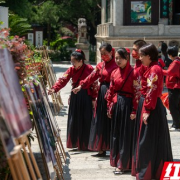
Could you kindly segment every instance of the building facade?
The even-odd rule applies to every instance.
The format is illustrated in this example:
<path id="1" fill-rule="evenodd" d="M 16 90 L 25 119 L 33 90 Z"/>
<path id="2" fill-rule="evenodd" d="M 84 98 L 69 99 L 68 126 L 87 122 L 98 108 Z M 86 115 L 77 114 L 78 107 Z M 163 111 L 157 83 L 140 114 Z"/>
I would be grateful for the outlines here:
<path id="1" fill-rule="evenodd" d="M 99 48 L 102 42 L 108 42 L 117 49 L 119 47 L 127 47 L 130 49 L 132 49 L 133 42 L 138 39 L 143 39 L 149 43 L 153 43 L 158 46 L 159 41 L 164 41 L 168 44 L 171 43 L 180 44 L 180 0 L 144 0 L 140 1 L 136 0 L 101 0 L 101 24 L 97 26 L 97 32 L 96 36 L 97 42 L 97 62 L 100 62 L 100 57 Z M 134 64 L 133 60 L 131 60 L 131 64 Z"/>

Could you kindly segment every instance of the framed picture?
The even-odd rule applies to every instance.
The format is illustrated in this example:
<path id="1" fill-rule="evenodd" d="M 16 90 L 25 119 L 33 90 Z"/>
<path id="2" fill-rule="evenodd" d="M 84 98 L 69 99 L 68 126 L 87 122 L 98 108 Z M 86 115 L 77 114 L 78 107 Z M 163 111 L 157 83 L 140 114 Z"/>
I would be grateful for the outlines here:
<path id="1" fill-rule="evenodd" d="M 39 98 L 38 92 L 37 94 L 36 92 L 36 88 L 35 90 L 34 85 L 31 81 L 31 83 L 25 85 L 25 87 L 29 101 L 29 104 L 33 112 L 34 119 L 37 130 L 37 132 L 39 136 L 39 141 L 42 148 L 45 160 L 49 175 L 51 178 L 52 174 L 51 174 L 53 171 L 53 167 L 57 165 L 54 152 L 55 148 L 55 140 L 54 140 L 51 128 L 48 122 L 50 120 L 46 118 L 43 111 L 43 105 Z"/>
<path id="2" fill-rule="evenodd" d="M 124 0 L 124 25 L 157 25 L 159 20 L 159 1 L 155 0 L 145 0 L 141 1 L 133 0 Z"/>
<path id="3" fill-rule="evenodd" d="M 152 12 L 151 11 L 151 1 L 131 1 L 131 23 L 151 23 L 152 18 L 151 17 Z"/>
<path id="4" fill-rule="evenodd" d="M 15 72 L 14 65 L 11 54 L 10 53 L 7 49 L 0 49 L 0 99 L 1 109 L 0 107 L 0 112 L 6 121 L 12 135 L 16 138 L 24 134 L 29 133 L 29 131 L 32 127 L 32 125 L 29 114 L 27 109 L 25 100 L 20 86 L 18 76 L 17 78 L 17 73 Z"/>
<path id="5" fill-rule="evenodd" d="M 14 143 L 13 137 L 11 133 L 7 124 L 6 125 L 6 121 L 2 115 L 0 113 L 0 138 L 2 142 L 3 147 L 5 151 L 7 157 L 11 156 L 10 155 L 11 150 L 12 151 L 15 146 L 15 141 Z"/>

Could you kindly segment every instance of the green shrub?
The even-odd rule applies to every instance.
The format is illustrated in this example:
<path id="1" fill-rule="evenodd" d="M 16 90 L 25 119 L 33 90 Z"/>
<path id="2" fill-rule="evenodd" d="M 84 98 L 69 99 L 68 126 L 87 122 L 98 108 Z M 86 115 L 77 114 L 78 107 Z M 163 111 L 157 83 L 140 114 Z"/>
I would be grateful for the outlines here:
<path id="1" fill-rule="evenodd" d="M 89 60 L 91 62 L 96 62 L 96 52 L 92 51 L 90 51 Z"/>
<path id="2" fill-rule="evenodd" d="M 70 59 L 71 51 L 67 50 L 68 47 L 75 47 L 75 42 L 74 40 L 69 38 L 70 39 L 63 39 L 59 38 L 56 40 L 51 42 L 50 45 L 51 49 L 55 50 L 54 51 L 50 51 L 49 54 L 50 57 L 52 61 L 70 61 Z"/>

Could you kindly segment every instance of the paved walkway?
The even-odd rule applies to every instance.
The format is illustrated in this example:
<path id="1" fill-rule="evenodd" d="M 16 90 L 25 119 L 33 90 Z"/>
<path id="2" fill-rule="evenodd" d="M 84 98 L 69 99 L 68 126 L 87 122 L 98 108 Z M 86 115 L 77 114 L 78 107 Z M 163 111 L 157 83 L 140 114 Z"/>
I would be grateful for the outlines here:
<path id="1" fill-rule="evenodd" d="M 67 165 L 64 168 L 64 176 L 65 180 L 94 180 L 92 179 L 99 180 L 117 180 L 115 179 L 121 180 L 119 179 L 128 180 L 133 180 L 136 179 L 129 174 L 121 175 L 116 175 L 116 177 L 113 173 L 114 168 L 111 167 L 109 161 L 109 155 L 105 158 L 97 158 L 90 156 L 97 153 L 93 152 L 74 151 L 66 148 L 66 132 L 67 126 L 68 104 L 68 98 L 71 91 L 71 86 L 70 81 L 61 91 L 61 95 L 64 105 L 64 107 L 57 118 L 58 123 L 61 130 L 61 137 L 68 157 L 67 161 Z M 179 140 L 180 138 L 180 132 L 172 132 L 171 135 L 171 139 L 173 152 L 173 156 L 175 161 L 180 161 L 180 150 L 179 152 L 180 146 Z M 65 72 L 70 65 L 63 65 L 57 64 L 59 65 L 54 65 L 55 72 L 57 73 L 57 77 L 61 76 L 63 72 Z M 170 124 L 172 123 L 172 119 L 169 113 L 168 116 L 168 123 Z M 37 150 L 37 144 L 33 142 L 32 149 L 34 150 L 33 146 L 34 148 L 35 146 Z M 40 162 L 41 164 L 41 160 L 39 160 Z"/>

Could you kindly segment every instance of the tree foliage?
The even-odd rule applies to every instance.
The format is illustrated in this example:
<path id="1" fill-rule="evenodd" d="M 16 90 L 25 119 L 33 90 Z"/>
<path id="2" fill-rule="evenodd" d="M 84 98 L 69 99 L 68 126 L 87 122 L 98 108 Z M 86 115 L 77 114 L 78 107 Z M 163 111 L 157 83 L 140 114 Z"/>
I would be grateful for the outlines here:
<path id="1" fill-rule="evenodd" d="M 31 29 L 32 31 L 31 25 L 27 23 L 27 19 L 26 18 L 22 18 L 17 15 L 15 15 L 11 14 L 9 17 L 9 26 L 11 30 L 10 31 L 10 35 L 14 36 L 16 35 L 21 36 L 26 35 Z"/>
<path id="2" fill-rule="evenodd" d="M 78 19 L 82 17 L 86 19 L 87 21 L 88 28 L 88 32 L 90 36 L 90 40 L 92 44 L 95 44 L 95 40 L 94 36 L 96 33 L 96 29 L 98 24 L 100 24 L 100 20 L 101 10 L 100 4 L 101 0 L 85 0 L 87 1 L 81 0 L 68 0 L 70 1 L 65 0 L 61 0 L 60 5 L 61 9 L 61 13 L 62 12 L 60 17 L 62 22 L 68 22 L 72 24 L 77 26 Z"/>
<path id="3" fill-rule="evenodd" d="M 2 7 L 3 6 L 9 7 L 9 10 L 14 13 L 20 16 L 21 17 L 30 19 L 28 18 L 31 18 L 32 8 L 32 4 L 27 0 L 4 0 L 5 2 L 6 3 L 2 3 Z"/>
<path id="4" fill-rule="evenodd" d="M 51 34 L 52 36 L 54 30 L 58 31 L 58 28 L 62 26 L 67 23 L 69 23 L 77 27 L 77 23 L 79 18 L 86 18 L 88 27 L 88 33 L 90 37 L 91 44 L 95 44 L 95 40 L 94 36 L 96 33 L 96 29 L 98 24 L 100 24 L 101 6 L 100 8 L 101 0 L 46 0 L 4 0 L 5 4 L 4 5 L 9 7 L 10 10 L 21 17 L 26 18 L 27 18 L 29 23 L 46 25 L 47 26 L 47 30 L 52 32 Z"/>

